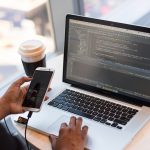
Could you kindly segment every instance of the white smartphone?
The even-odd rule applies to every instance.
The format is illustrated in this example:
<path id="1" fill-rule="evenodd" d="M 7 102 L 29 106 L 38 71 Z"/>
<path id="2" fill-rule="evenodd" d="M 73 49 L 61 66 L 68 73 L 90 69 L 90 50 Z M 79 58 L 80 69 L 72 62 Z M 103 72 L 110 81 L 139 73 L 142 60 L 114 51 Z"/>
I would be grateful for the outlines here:
<path id="1" fill-rule="evenodd" d="M 33 111 L 35 112 L 40 111 L 42 104 L 43 100 L 44 100 L 50 83 L 54 73 L 54 70 L 48 68 L 42 67 L 38 67 L 35 71 L 33 77 L 33 78 L 31 82 L 28 90 L 22 105 L 25 109 L 25 110 L 29 111 Z"/>

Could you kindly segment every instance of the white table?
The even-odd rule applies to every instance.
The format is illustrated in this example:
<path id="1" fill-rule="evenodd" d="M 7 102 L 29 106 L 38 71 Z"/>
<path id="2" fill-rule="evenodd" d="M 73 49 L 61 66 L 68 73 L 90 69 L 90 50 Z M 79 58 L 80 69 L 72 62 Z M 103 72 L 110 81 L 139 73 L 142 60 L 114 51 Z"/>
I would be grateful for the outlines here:
<path id="1" fill-rule="evenodd" d="M 129 143 L 125 149 L 126 150 L 150 150 L 150 121 L 142 128 L 144 129 L 140 130 L 130 143 Z M 62 72 L 63 60 L 63 56 L 61 55 L 58 56 L 48 61 L 47 66 L 47 67 L 54 68 L 55 70 L 55 74 L 51 84 L 52 89 L 55 85 L 59 85 L 62 81 Z M 39 134 L 41 133 L 37 133 L 34 131 L 30 130 L 28 133 L 28 139 L 32 144 L 37 146 L 39 148 L 44 150 L 49 149 L 47 150 L 51 149 L 50 146 L 51 145 L 49 140 L 47 136 L 45 135 Z M 20 126 L 16 124 L 13 125 L 19 130 L 17 131 L 21 132 L 23 136 L 24 135 L 24 131 L 23 127 Z M 40 140 L 42 142 L 39 142 L 39 138 Z"/>

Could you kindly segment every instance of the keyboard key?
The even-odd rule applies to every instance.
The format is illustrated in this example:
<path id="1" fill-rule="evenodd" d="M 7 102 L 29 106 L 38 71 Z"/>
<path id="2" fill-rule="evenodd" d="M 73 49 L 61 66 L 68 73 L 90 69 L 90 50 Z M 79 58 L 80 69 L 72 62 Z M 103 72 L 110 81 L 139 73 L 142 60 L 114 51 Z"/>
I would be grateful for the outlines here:
<path id="1" fill-rule="evenodd" d="M 114 121 L 114 118 L 110 117 L 107 119 L 110 121 Z"/>
<path id="2" fill-rule="evenodd" d="M 127 123 L 127 122 L 117 119 L 115 119 L 114 122 L 124 125 L 128 124 Z"/>
<path id="3" fill-rule="evenodd" d="M 99 122 L 101 119 L 100 117 L 99 117 L 94 117 L 93 121 L 94 120 Z"/>
<path id="4" fill-rule="evenodd" d="M 56 106 L 57 108 L 61 109 L 63 106 L 64 105 L 60 104 Z"/>
<path id="5" fill-rule="evenodd" d="M 115 123 L 111 124 L 112 127 L 116 127 L 118 124 L 119 123 Z"/>
<path id="6" fill-rule="evenodd" d="M 109 115 L 110 117 L 114 117 L 116 115 L 114 113 L 110 113 Z"/>
<path id="7" fill-rule="evenodd" d="M 97 117 L 102 118 L 103 116 L 103 114 L 98 114 Z"/>
<path id="8" fill-rule="evenodd" d="M 53 105 L 54 103 L 54 101 L 51 101 L 47 104 L 49 105 Z"/>
<path id="9" fill-rule="evenodd" d="M 59 103 L 52 101 L 48 103 L 50 105 L 56 107 L 60 104 Z"/>
<path id="10" fill-rule="evenodd" d="M 109 126 L 112 124 L 108 122 L 104 123 Z"/>
<path id="11" fill-rule="evenodd" d="M 67 106 L 63 106 L 62 108 L 61 106 L 61 109 L 67 111 L 68 109 L 68 107 Z"/>
<path id="12" fill-rule="evenodd" d="M 127 118 L 129 118 L 129 119 L 133 117 L 133 115 L 128 115 Z"/>
<path id="13" fill-rule="evenodd" d="M 95 116 L 99 113 L 97 112 L 93 112 L 92 115 Z"/>
<path id="14" fill-rule="evenodd" d="M 70 103 L 67 103 L 66 106 L 71 107 L 74 105 Z"/>
<path id="15" fill-rule="evenodd" d="M 133 115 L 137 114 L 136 113 L 136 111 L 132 111 L 132 110 L 128 112 L 128 114 Z"/>
<path id="16" fill-rule="evenodd" d="M 121 115 L 125 117 L 129 115 L 127 113 L 123 113 L 123 114 Z"/>
<path id="17" fill-rule="evenodd" d="M 115 114 L 116 110 L 112 109 L 110 112 Z"/>
<path id="18" fill-rule="evenodd" d="M 56 107 L 60 104 L 56 102 L 52 105 L 55 107 Z"/>
<path id="19" fill-rule="evenodd" d="M 88 109 L 86 112 L 88 114 L 92 114 L 93 116 L 93 111 Z M 94 116 L 95 116 L 95 115 L 94 114 Z"/>
<path id="20" fill-rule="evenodd" d="M 139 111 L 135 109 L 131 110 L 135 113 L 137 113 Z"/>
<path id="21" fill-rule="evenodd" d="M 118 129 L 122 129 L 122 127 L 121 126 L 117 126 Z"/>
<path id="22" fill-rule="evenodd" d="M 100 123 L 104 123 L 108 120 L 103 119 L 102 120 L 101 118 Z"/>
<path id="23" fill-rule="evenodd" d="M 109 117 L 110 116 L 104 115 L 102 118 L 107 120 Z"/>
<path id="24" fill-rule="evenodd" d="M 127 122 L 131 119 L 125 117 L 121 117 L 120 120 L 122 120 L 126 122 Z"/>

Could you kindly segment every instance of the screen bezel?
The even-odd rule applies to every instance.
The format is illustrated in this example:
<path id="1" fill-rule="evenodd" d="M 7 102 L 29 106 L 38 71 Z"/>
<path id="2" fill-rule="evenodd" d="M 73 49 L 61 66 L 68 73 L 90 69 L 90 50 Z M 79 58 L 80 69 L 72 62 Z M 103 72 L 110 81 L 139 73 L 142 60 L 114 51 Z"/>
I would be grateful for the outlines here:
<path id="1" fill-rule="evenodd" d="M 146 33 L 150 33 L 150 28 L 133 25 L 132 25 L 121 23 L 110 21 L 103 20 L 92 18 L 80 16 L 68 14 L 66 17 L 65 33 L 64 50 L 63 68 L 63 82 L 71 84 L 73 86 L 93 92 L 114 98 L 120 101 L 126 101 L 126 102 L 140 106 L 144 105 L 149 106 L 150 106 L 150 100 L 138 97 L 128 94 L 125 95 L 121 93 L 113 93 L 115 92 L 104 90 L 106 89 L 99 88 L 92 86 L 88 85 L 75 81 L 69 79 L 68 80 L 66 76 L 67 74 L 67 63 L 68 47 L 69 23 L 70 18 L 72 20 L 82 21 L 86 22 L 93 23 L 110 26 L 111 27 L 117 27 L 121 28 L 126 29 L 137 31 L 145 32 Z"/>
<path id="2" fill-rule="evenodd" d="M 23 102 L 22 105 L 26 111 L 32 111 L 36 112 L 40 111 L 44 100 L 46 96 L 47 91 L 48 91 L 49 86 L 53 77 L 54 71 L 55 70 L 43 67 L 38 67 L 38 69 L 37 67 L 35 71 L 34 70 L 33 79 L 34 77 L 35 72 L 40 71 L 39 72 L 41 71 L 42 73 L 43 71 L 47 72 L 51 72 L 52 74 L 49 80 L 49 82 L 44 96 L 42 100 L 41 99 L 41 104 L 39 108 L 35 107 L 28 107 L 24 105 L 23 106 Z M 28 90 L 29 90 L 31 83 L 30 84 Z M 24 99 L 25 101 L 26 96 Z M 32 83 L 32 80 L 31 81 Z"/>

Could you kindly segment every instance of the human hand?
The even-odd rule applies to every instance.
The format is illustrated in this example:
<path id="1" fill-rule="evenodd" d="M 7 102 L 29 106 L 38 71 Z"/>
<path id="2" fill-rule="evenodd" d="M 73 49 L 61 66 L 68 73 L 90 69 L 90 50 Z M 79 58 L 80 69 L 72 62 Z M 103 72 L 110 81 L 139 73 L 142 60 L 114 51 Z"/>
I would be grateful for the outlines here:
<path id="1" fill-rule="evenodd" d="M 53 145 L 54 150 L 84 150 L 85 143 L 87 135 L 88 129 L 88 127 L 87 126 L 83 126 L 81 129 L 82 123 L 82 119 L 81 117 L 77 118 L 75 117 L 71 117 L 69 124 L 68 126 L 66 123 L 62 123 L 60 129 L 58 138 L 55 141 L 56 144 L 55 147 Z"/>
<path id="2" fill-rule="evenodd" d="M 28 88 L 28 86 L 21 86 L 26 82 L 32 81 L 30 80 L 32 79 L 27 77 L 23 77 L 19 79 L 12 84 L 1 98 L 0 101 L 0 108 L 1 106 L 0 112 L 1 110 L 0 115 L 0 119 L 10 114 L 22 113 L 26 111 L 25 110 L 22 106 L 23 100 L 27 92 Z"/>

